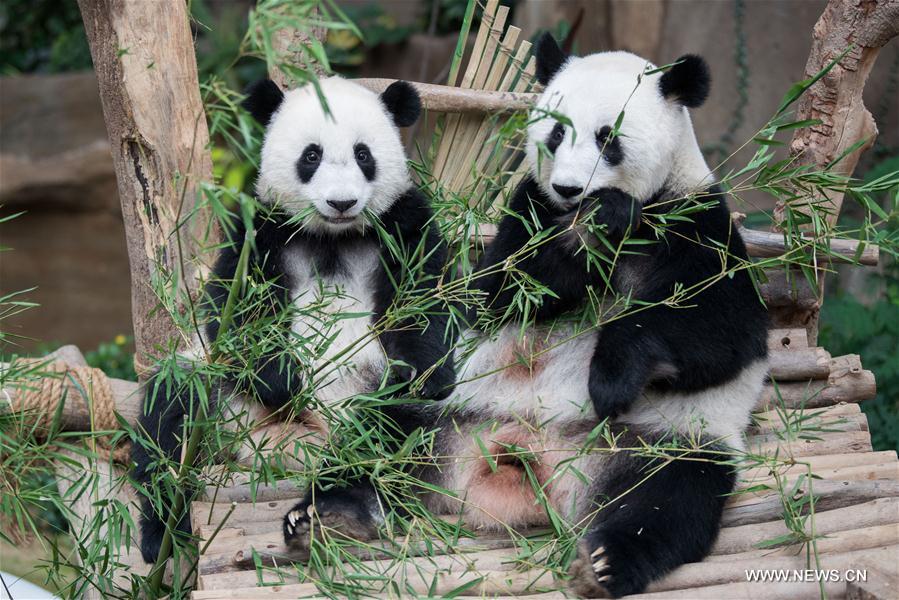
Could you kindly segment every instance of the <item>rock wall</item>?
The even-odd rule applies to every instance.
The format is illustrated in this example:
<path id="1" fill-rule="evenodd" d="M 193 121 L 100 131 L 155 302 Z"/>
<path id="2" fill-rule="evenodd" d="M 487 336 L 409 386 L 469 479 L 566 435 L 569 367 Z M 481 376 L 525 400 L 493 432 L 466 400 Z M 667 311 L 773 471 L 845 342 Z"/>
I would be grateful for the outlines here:
<path id="1" fill-rule="evenodd" d="M 0 218 L 20 212 L 25 213 L 0 225 L 0 246 L 12 249 L 0 253 L 0 296 L 35 287 L 21 297 L 41 305 L 4 320 L 0 326 L 6 334 L 26 336 L 20 340 L 9 339 L 1 352 L 15 351 L 10 342 L 18 343 L 21 349 L 32 349 L 43 343 L 62 342 L 75 343 L 86 350 L 131 330 L 129 269 L 116 185 L 95 78 L 91 72 L 49 76 L 25 76 L 0 79 Z"/>

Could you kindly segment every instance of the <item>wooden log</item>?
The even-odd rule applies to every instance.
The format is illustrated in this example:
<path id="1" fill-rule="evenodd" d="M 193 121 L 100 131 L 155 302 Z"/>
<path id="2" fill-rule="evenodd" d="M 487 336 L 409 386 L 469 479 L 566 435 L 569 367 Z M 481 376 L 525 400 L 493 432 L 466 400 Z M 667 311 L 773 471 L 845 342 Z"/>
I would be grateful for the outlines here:
<path id="1" fill-rule="evenodd" d="M 842 402 L 858 402 L 876 397 L 876 381 L 873 373 L 868 370 L 839 372 L 834 373 L 832 369 L 831 376 L 825 381 L 814 381 L 806 383 L 790 382 L 765 385 L 756 410 L 772 410 L 777 406 L 815 408 L 833 405 Z"/>
<path id="2" fill-rule="evenodd" d="M 476 90 L 426 83 L 410 82 L 420 94 L 424 108 L 430 111 L 448 113 L 497 113 L 530 110 L 538 94 L 521 92 Z M 371 78 L 367 79 L 354 79 L 355 82 L 379 94 L 396 80 L 393 79 Z"/>
<path id="3" fill-rule="evenodd" d="M 807 331 L 803 328 L 773 328 L 769 330 L 768 343 L 769 350 L 791 350 L 806 349 L 810 347 L 808 342 Z"/>
<path id="4" fill-rule="evenodd" d="M 874 244 L 869 244 L 849 239 L 833 239 L 828 242 L 831 254 L 815 257 L 820 262 L 848 262 L 875 267 L 879 261 L 879 247 Z M 757 258 L 765 258 L 782 256 L 787 251 L 783 233 L 761 231 L 746 228 L 740 225 L 738 230 L 746 246 L 749 256 Z M 807 261 L 811 264 L 811 255 Z M 809 246 L 809 254 L 813 247 Z M 735 217 L 736 222 L 740 217 Z M 812 240 L 808 239 L 810 245 Z"/>
<path id="5" fill-rule="evenodd" d="M 884 497 L 899 497 L 899 481 L 887 480 L 863 481 L 814 480 L 811 487 L 815 498 L 815 511 L 821 511 L 835 509 L 857 504 Z M 772 493 L 753 503 L 732 505 L 726 506 L 722 516 L 722 526 L 729 527 L 772 521 L 783 513 L 783 500 L 780 494 Z M 808 495 L 808 482 L 798 490 L 794 498 L 798 499 Z"/>
<path id="6" fill-rule="evenodd" d="M 799 409 L 776 410 L 753 413 L 753 424 L 747 429 L 747 436 L 772 431 L 784 430 L 785 426 L 783 419 L 795 419 L 800 418 L 818 422 L 827 423 L 837 422 L 841 419 L 852 419 L 862 414 L 859 405 L 854 403 L 841 403 L 831 406 L 807 410 Z"/>
<path id="7" fill-rule="evenodd" d="M 132 306 L 137 364 L 147 364 L 158 348 L 165 348 L 173 340 L 180 339 L 175 324 L 166 310 L 155 310 L 160 302 L 151 283 L 177 272 L 181 292 L 196 294 L 199 283 L 194 259 L 200 255 L 200 232 L 209 224 L 202 214 L 194 216 L 195 230 L 181 222 L 197 208 L 199 183 L 212 180 L 212 162 L 208 151 L 209 139 L 203 104 L 200 96 L 194 45 L 185 2 L 134 2 L 123 0 L 78 0 L 97 77 L 124 218 L 132 284 Z M 215 244 L 215 238 L 204 243 Z"/>
<path id="8" fill-rule="evenodd" d="M 815 550 L 818 555 L 839 553 L 883 547 L 899 543 L 899 522 L 832 533 L 817 539 L 815 543 Z M 804 541 L 799 543 L 782 546 L 774 549 L 765 548 L 735 554 L 711 555 L 703 562 L 728 562 L 779 557 L 785 556 L 789 557 L 798 556 L 810 548 L 808 543 Z"/>
<path id="9" fill-rule="evenodd" d="M 851 569 L 863 569 L 873 561 L 888 560 L 898 555 L 899 546 L 890 545 L 885 547 L 819 556 L 820 567 L 810 564 L 803 552 L 796 556 L 779 556 L 768 558 L 753 558 L 737 561 L 706 563 L 694 563 L 682 566 L 660 580 L 650 584 L 647 594 L 628 596 L 629 599 L 682 598 L 754 598 L 764 596 L 764 598 L 820 598 L 817 581 L 806 587 L 789 587 L 790 595 L 781 595 L 785 589 L 772 582 L 747 582 L 747 571 L 777 569 L 804 571 L 808 569 L 837 570 L 842 574 Z M 845 586 L 845 581 L 838 581 L 834 588 L 827 587 L 828 597 L 839 597 Z"/>
<path id="10" fill-rule="evenodd" d="M 867 458 L 867 453 L 859 453 L 855 455 L 860 458 L 859 464 L 849 464 L 844 466 L 824 467 L 816 467 L 812 464 L 811 471 L 814 476 L 821 479 L 841 481 L 841 480 L 856 481 L 883 479 L 899 479 L 899 464 L 894 457 L 880 462 L 870 462 L 874 459 Z M 737 484 L 737 492 L 761 486 L 774 486 L 777 480 L 772 473 L 751 479 L 741 476 Z M 808 476 L 808 467 L 802 463 L 778 470 L 778 474 L 784 481 L 786 486 L 793 485 L 799 478 Z M 739 500 L 732 501 L 732 505 L 752 503 L 750 492 L 745 492 L 746 496 L 741 496 Z M 802 462 L 811 462 L 814 456 L 801 458 Z"/>
<path id="11" fill-rule="evenodd" d="M 786 441 L 780 439 L 775 436 L 762 436 L 747 441 L 747 451 L 754 456 L 766 456 L 784 459 L 789 457 L 798 459 L 815 455 L 825 455 L 855 453 L 866 453 L 872 451 L 870 435 L 866 429 L 858 431 L 838 431 L 833 433 L 813 434 L 819 439 L 797 439 Z"/>
<path id="12" fill-rule="evenodd" d="M 804 415 L 788 416 L 790 428 L 783 424 L 767 422 L 765 429 L 752 429 L 747 432 L 747 444 L 754 446 L 760 445 L 773 444 L 789 439 L 808 438 L 812 439 L 836 436 L 843 432 L 868 432 L 867 416 L 862 413 L 851 415 L 828 417 L 830 416 L 812 416 L 817 410 L 811 409 Z"/>
<path id="13" fill-rule="evenodd" d="M 796 349 L 772 351 L 769 355 L 769 361 L 770 365 L 769 378 L 775 380 L 783 382 L 790 381 L 816 379 L 825 379 L 829 376 L 831 367 L 831 354 L 823 348 L 816 347 L 805 349 Z"/>
<path id="14" fill-rule="evenodd" d="M 861 504 L 814 513 L 814 531 L 816 535 L 825 535 L 841 531 L 891 524 L 899 522 L 899 496 L 877 499 Z M 757 549 L 758 544 L 791 533 L 785 523 L 781 520 L 771 522 L 723 528 L 712 550 L 712 554 L 733 554 Z"/>
<path id="15" fill-rule="evenodd" d="M 895 569 L 885 570 L 866 566 L 866 577 L 864 581 L 855 581 L 847 582 L 846 595 L 846 600 L 894 600 L 899 597 L 899 578 Z"/>

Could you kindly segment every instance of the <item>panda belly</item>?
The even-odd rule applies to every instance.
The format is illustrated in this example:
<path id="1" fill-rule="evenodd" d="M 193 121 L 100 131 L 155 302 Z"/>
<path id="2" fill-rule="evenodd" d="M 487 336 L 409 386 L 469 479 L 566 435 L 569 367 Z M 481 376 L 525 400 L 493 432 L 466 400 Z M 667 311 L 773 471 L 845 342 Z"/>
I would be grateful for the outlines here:
<path id="1" fill-rule="evenodd" d="M 599 454 L 586 455 L 579 453 L 587 434 L 596 424 L 586 386 L 595 335 L 589 332 L 575 337 L 573 328 L 534 328 L 521 335 L 520 327 L 510 324 L 491 337 L 472 331 L 465 333 L 457 351 L 457 362 L 461 364 L 448 413 L 440 418 L 435 450 L 441 467 L 430 474 L 436 484 L 451 491 L 452 495 L 429 493 L 425 500 L 432 512 L 462 514 L 468 527 L 486 530 L 547 525 L 546 511 L 541 507 L 543 501 L 568 518 L 574 518 L 588 501 L 588 490 L 578 473 L 603 459 Z"/>
<path id="2" fill-rule="evenodd" d="M 434 473 L 432 482 L 452 491 L 455 497 L 431 494 L 425 499 L 432 510 L 462 515 L 469 526 L 484 529 L 546 525 L 547 518 L 534 489 L 541 489 L 551 508 L 570 520 L 583 517 L 606 478 L 614 452 L 601 445 L 583 453 L 589 433 L 598 425 L 588 393 L 589 366 L 597 338 L 597 332 L 580 332 L 568 323 L 555 328 L 535 327 L 522 334 L 520 328 L 510 324 L 491 338 L 473 331 L 465 334 L 465 342 L 474 346 L 460 361 L 459 380 L 445 422 L 440 424 L 435 453 L 442 457 L 439 475 Z M 647 389 L 630 410 L 616 421 L 635 435 L 655 439 L 677 433 L 695 439 L 711 440 L 737 448 L 743 447 L 742 434 L 759 396 L 767 370 L 766 361 L 758 361 L 725 384 L 694 393 L 662 393 Z"/>
<path id="3" fill-rule="evenodd" d="M 298 312 L 292 326 L 298 343 L 297 352 L 313 359 L 305 362 L 315 386 L 315 395 L 318 401 L 328 406 L 337 406 L 356 395 L 376 390 L 387 366 L 387 357 L 372 328 L 372 316 L 375 310 L 373 287 L 373 275 L 380 267 L 378 249 L 373 243 L 361 243 L 349 248 L 335 247 L 334 252 L 340 252 L 340 266 L 334 273 L 322 276 L 313 272 L 314 258 L 302 247 L 292 247 L 285 257 L 286 268 L 290 277 L 292 301 Z"/>

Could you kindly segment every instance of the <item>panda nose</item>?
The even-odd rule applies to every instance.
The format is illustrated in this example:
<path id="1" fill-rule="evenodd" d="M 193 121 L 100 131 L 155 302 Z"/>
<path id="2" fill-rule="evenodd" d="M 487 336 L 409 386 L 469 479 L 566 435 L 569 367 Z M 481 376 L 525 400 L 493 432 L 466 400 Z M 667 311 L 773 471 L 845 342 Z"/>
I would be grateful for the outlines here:
<path id="1" fill-rule="evenodd" d="M 345 212 L 358 202 L 355 200 L 327 200 L 327 204 L 329 205 L 341 213 Z"/>
<path id="2" fill-rule="evenodd" d="M 553 189 L 561 196 L 566 199 L 568 199 L 578 195 L 583 191 L 582 187 L 560 185 L 556 184 L 552 184 Z"/>

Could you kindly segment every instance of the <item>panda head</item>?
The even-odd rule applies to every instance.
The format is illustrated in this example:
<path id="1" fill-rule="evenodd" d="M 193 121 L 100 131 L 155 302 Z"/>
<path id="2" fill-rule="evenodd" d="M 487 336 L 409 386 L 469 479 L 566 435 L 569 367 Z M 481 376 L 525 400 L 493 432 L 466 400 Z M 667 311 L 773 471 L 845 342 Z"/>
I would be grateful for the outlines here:
<path id="1" fill-rule="evenodd" d="M 302 218 L 303 227 L 309 232 L 336 235 L 361 231 L 369 218 L 383 213 L 412 185 L 398 128 L 411 125 L 417 120 L 421 107 L 419 95 L 411 85 L 401 81 L 395 82 L 379 95 L 359 85 L 338 77 L 320 80 L 320 89 L 330 111 L 326 113 L 314 87 L 307 85 L 284 93 L 270 80 L 259 81 L 249 89 L 244 107 L 266 127 L 256 191 L 262 201 L 278 206 L 290 215 Z"/>
<path id="2" fill-rule="evenodd" d="M 656 68 L 644 59 L 626 52 L 604 52 L 582 57 L 566 56 L 548 33 L 537 42 L 536 53 L 537 80 L 545 87 L 532 114 L 528 131 L 528 157 L 532 171 L 540 187 L 560 209 L 569 209 L 599 188 L 616 187 L 645 202 L 662 190 L 679 193 L 712 183 L 711 175 L 698 146 L 688 111 L 704 102 L 709 90 L 709 70 L 703 58 L 685 55 L 666 71 L 643 76 L 638 86 L 638 76 Z M 610 135 L 622 110 L 625 114 L 617 136 Z"/>

